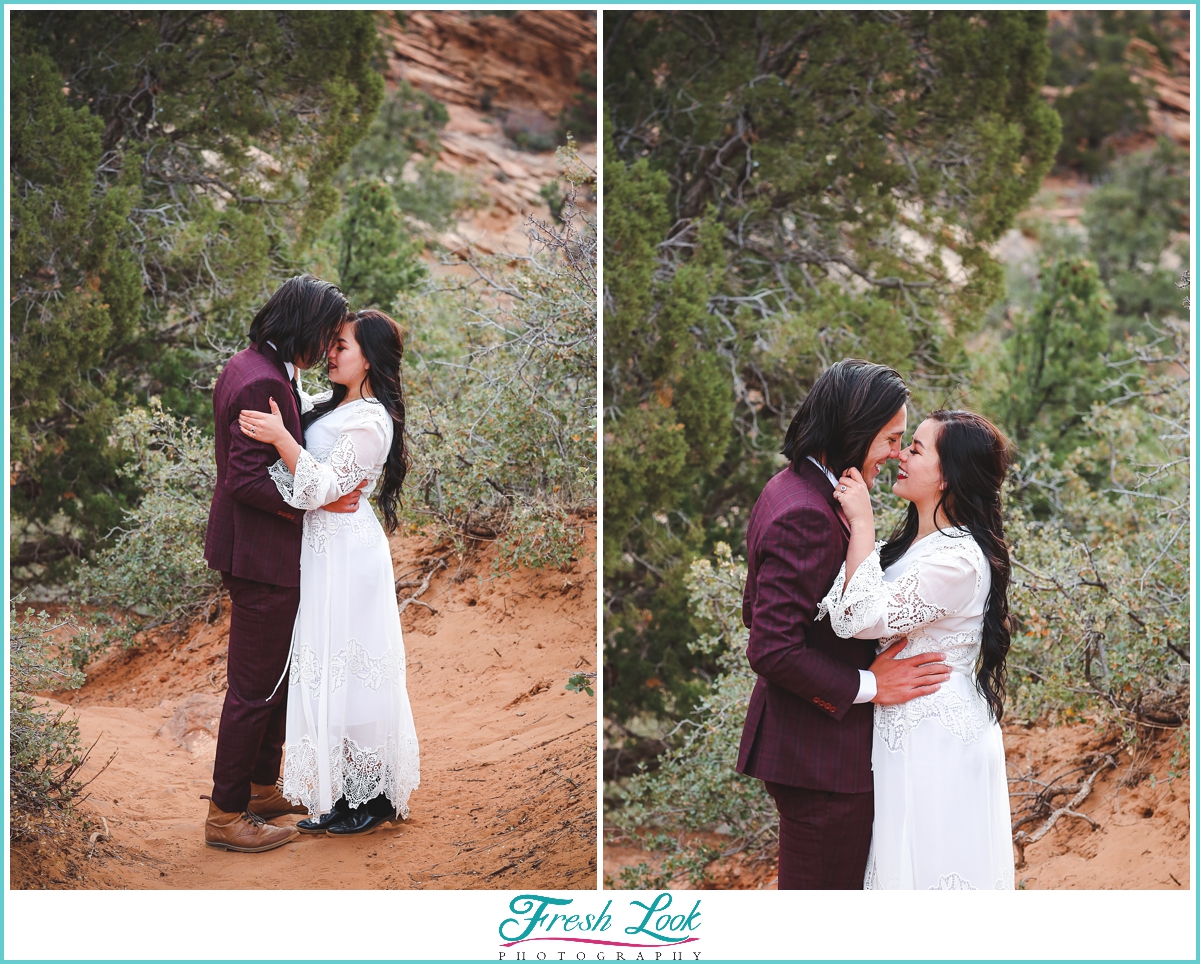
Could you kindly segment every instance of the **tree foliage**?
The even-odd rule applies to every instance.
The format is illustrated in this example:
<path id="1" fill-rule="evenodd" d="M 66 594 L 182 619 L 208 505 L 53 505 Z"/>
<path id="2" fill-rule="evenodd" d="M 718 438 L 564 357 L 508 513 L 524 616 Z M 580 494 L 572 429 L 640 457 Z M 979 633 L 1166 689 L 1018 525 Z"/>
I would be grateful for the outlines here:
<path id="1" fill-rule="evenodd" d="M 719 539 L 736 541 L 751 501 L 774 470 L 781 435 L 807 385 L 834 359 L 854 354 L 894 364 L 922 391 L 942 398 L 962 378 L 964 338 L 978 328 L 1003 279 L 989 248 L 1038 189 L 1059 145 L 1059 118 L 1040 96 L 1048 55 L 1045 14 L 1022 12 L 681 11 L 636 13 L 606 20 L 605 287 L 605 435 L 606 711 L 615 717 L 683 712 L 718 668 L 710 655 L 688 653 L 685 640 L 693 633 L 682 580 L 689 560 Z"/>
<path id="2" fill-rule="evenodd" d="M 1063 122 L 1063 141 L 1057 157 L 1058 164 L 1075 168 L 1092 178 L 1101 176 L 1116 155 L 1110 138 L 1143 130 L 1149 121 L 1144 99 L 1149 92 L 1133 80 L 1129 68 L 1150 66 L 1155 57 L 1169 72 L 1174 59 L 1169 42 L 1175 38 L 1177 28 L 1172 11 L 1113 10 L 1075 11 L 1056 18 L 1049 28 L 1048 39 L 1051 55 L 1045 82 L 1062 90 L 1054 105 Z M 1135 40 L 1145 44 L 1139 49 L 1130 42 Z"/>
<path id="3" fill-rule="evenodd" d="M 1045 264 L 1039 277 L 1040 289 L 1031 311 L 1017 313 L 1002 365 L 1004 391 L 994 404 L 996 413 L 1019 447 L 1027 447 L 1034 438 L 1062 453 L 1074 449 L 1082 423 L 1101 396 L 1106 373 L 1105 354 L 1109 347 L 1112 306 L 1095 265 L 1079 257 L 1067 257 Z"/>
<path id="4" fill-rule="evenodd" d="M 299 271 L 298 253 L 340 205 L 335 177 L 370 124 L 383 94 L 383 80 L 370 64 L 378 42 L 372 13 L 348 11 L 18 11 L 12 19 L 11 323 L 14 564 L 29 574 L 88 552 L 115 523 L 138 493 L 117 474 L 118 457 L 106 441 L 119 408 L 157 393 L 169 409 L 208 419 L 206 388 L 222 358 L 243 344 L 247 320 L 280 278 Z"/>
<path id="5" fill-rule="evenodd" d="M 356 308 L 390 306 L 399 292 L 413 288 L 429 274 L 419 256 L 421 246 L 406 230 L 392 191 L 383 180 L 367 179 L 355 183 L 349 191 L 344 212 L 334 222 L 337 251 L 337 278 L 342 291 Z"/>

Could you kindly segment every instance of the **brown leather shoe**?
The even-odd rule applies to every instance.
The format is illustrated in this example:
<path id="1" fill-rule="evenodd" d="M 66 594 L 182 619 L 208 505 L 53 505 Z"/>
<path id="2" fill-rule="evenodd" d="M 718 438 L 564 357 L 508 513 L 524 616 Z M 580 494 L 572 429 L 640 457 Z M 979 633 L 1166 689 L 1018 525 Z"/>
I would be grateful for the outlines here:
<path id="1" fill-rule="evenodd" d="M 208 846 L 219 849 L 250 853 L 264 852 L 286 844 L 300 835 L 293 827 L 278 827 L 267 824 L 263 818 L 247 811 L 239 813 L 230 813 L 220 810 L 210 799 L 208 816 L 205 823 L 205 841 Z"/>
<path id="2" fill-rule="evenodd" d="M 247 808 L 252 813 L 266 820 L 289 814 L 308 814 L 307 809 L 302 805 L 292 805 L 275 784 L 263 785 L 251 783 L 251 799 Z"/>

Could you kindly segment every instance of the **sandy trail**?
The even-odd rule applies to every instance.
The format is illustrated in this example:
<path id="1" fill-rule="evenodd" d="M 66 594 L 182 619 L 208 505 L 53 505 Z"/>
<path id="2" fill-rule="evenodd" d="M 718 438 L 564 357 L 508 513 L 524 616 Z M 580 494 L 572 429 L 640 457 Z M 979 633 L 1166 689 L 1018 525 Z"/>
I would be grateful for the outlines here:
<path id="1" fill-rule="evenodd" d="M 411 605 L 403 616 L 408 665 L 407 683 L 421 746 L 421 787 L 411 796 L 411 816 L 360 838 L 308 836 L 263 855 L 233 854 L 205 847 L 201 833 L 207 805 L 198 795 L 209 792 L 228 634 L 228 610 L 211 624 L 199 623 L 185 639 L 161 637 L 128 654 L 114 653 L 92 668 L 83 690 L 58 695 L 77 713 L 84 741 L 98 741 L 85 780 L 116 751 L 116 756 L 90 787 L 84 809 L 94 823 L 107 822 L 112 842 L 101 839 L 75 881 L 56 885 L 101 888 L 450 888 L 593 888 L 596 884 L 596 700 L 563 688 L 574 671 L 596 671 L 594 530 L 589 530 L 587 550 L 569 571 L 524 571 L 489 579 L 490 556 L 450 559 L 421 598 L 437 612 Z M 398 576 L 423 556 L 445 554 L 421 538 L 392 539 Z"/>
<path id="2" fill-rule="evenodd" d="M 1005 726 L 1006 759 L 1010 777 L 1030 774 L 1044 783 L 1104 754 L 1113 754 L 1118 767 L 1104 770 L 1078 810 L 1099 824 L 1097 830 L 1078 817 L 1062 816 L 1045 836 L 1025 849 L 1026 864 L 1016 869 L 1015 878 L 1019 890 L 1071 889 L 1188 889 L 1190 882 L 1190 792 L 1186 755 L 1181 776 L 1173 776 L 1174 733 L 1146 734 L 1134 752 L 1119 750 L 1118 731 L 1083 724 L 1057 727 Z M 776 889 L 777 868 L 773 856 L 742 854 L 718 861 L 710 867 L 712 889 Z M 613 843 L 606 840 L 603 852 L 605 887 L 621 887 L 621 871 L 643 862 L 657 868 L 655 857 L 625 839 Z M 695 835 L 711 846 L 727 850 L 730 838 L 715 834 Z M 1024 802 L 1016 794 L 1010 800 L 1015 814 Z M 1029 784 L 1009 784 L 1015 794 L 1028 789 Z M 674 880 L 671 887 L 688 889 L 687 880 Z M 1023 829 L 1032 833 L 1045 821 L 1039 820 Z M 1059 782 L 1072 783 L 1079 779 L 1077 774 Z"/>

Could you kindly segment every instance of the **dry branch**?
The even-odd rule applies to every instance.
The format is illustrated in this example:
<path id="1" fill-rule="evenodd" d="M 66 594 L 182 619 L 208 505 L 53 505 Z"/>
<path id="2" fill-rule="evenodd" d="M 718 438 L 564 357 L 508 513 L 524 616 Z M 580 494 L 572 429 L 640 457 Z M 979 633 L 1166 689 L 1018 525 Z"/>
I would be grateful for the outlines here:
<path id="1" fill-rule="evenodd" d="M 436 614 L 436 610 L 427 603 L 420 602 L 418 598 L 428 589 L 434 574 L 441 569 L 448 568 L 444 557 L 439 557 L 432 562 L 434 563 L 426 573 L 416 592 L 401 601 L 397 610 L 401 615 L 410 604 L 424 605 L 432 613 Z M 397 581 L 397 589 L 400 589 L 400 581 Z"/>
<path id="2" fill-rule="evenodd" d="M 1088 796 L 1098 775 L 1107 768 L 1116 768 L 1116 762 L 1113 754 L 1106 754 L 1094 771 L 1083 781 L 1070 789 L 1078 788 L 1069 803 L 1053 810 L 1040 828 L 1031 834 L 1019 829 L 1013 836 L 1013 842 L 1016 849 L 1016 867 L 1019 869 L 1025 866 L 1025 848 L 1038 841 L 1050 831 L 1061 817 L 1066 816 L 1076 817 L 1087 822 L 1093 830 L 1099 829 L 1099 824 L 1089 816 L 1076 810 Z M 1069 788 L 1057 788 L 1056 792 L 1044 791 L 1037 795 L 1046 802 Z M 1029 822 L 1031 818 L 1027 817 L 1018 822 L 1016 826 Z"/>

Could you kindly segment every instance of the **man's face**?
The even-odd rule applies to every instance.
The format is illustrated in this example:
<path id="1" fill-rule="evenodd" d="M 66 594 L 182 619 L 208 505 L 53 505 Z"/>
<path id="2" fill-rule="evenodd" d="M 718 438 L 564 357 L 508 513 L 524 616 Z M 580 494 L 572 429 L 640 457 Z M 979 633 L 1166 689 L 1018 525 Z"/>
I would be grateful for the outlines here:
<path id="1" fill-rule="evenodd" d="M 901 407 L 877 435 L 869 447 L 865 461 L 861 469 L 862 476 L 868 488 L 872 488 L 883 465 L 888 459 L 897 459 L 900 453 L 901 445 L 907 422 L 907 414 L 906 407 Z"/>

